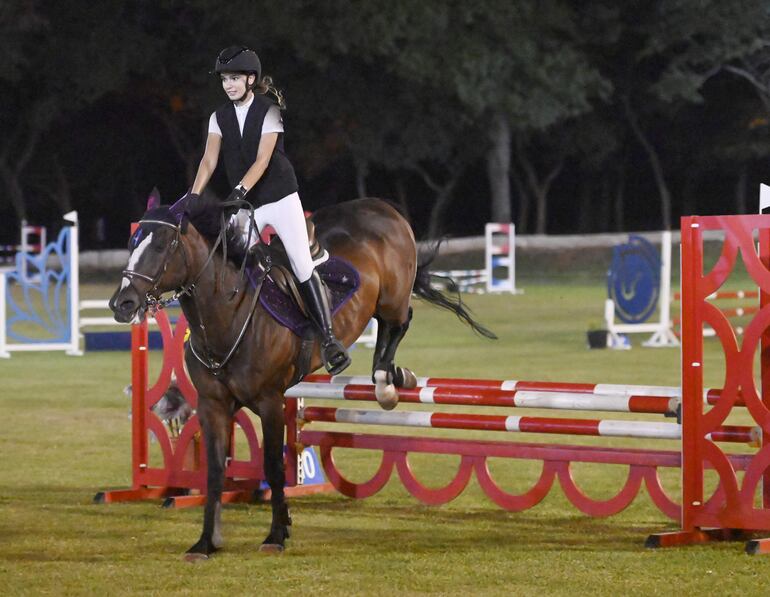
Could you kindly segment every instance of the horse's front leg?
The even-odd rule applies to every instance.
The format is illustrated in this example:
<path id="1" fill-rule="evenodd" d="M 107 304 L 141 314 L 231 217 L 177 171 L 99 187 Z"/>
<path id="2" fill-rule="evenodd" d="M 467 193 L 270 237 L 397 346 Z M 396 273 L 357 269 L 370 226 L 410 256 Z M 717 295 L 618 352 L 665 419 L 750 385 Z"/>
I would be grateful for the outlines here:
<path id="1" fill-rule="evenodd" d="M 272 519 L 270 532 L 260 547 L 260 551 L 279 553 L 284 551 L 285 541 L 290 536 L 289 529 L 291 521 L 284 493 L 285 477 L 283 450 L 284 427 L 283 398 L 280 394 L 265 395 L 259 407 L 259 415 L 261 420 L 263 433 L 264 470 L 271 492 Z"/>
<path id="2" fill-rule="evenodd" d="M 198 406 L 198 414 L 203 433 L 207 458 L 207 481 L 206 502 L 204 510 L 203 530 L 200 539 L 185 553 L 185 560 L 190 561 L 206 559 L 221 547 L 223 542 L 221 530 L 221 497 L 223 488 L 226 457 L 228 453 L 232 422 L 232 405 L 224 400 L 217 400 L 200 396 Z"/>

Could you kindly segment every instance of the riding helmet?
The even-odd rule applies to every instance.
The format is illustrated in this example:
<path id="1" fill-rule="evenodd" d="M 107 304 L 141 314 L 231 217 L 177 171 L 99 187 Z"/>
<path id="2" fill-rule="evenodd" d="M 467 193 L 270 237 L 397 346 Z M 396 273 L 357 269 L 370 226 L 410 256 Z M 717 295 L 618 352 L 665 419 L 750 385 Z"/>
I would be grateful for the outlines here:
<path id="1" fill-rule="evenodd" d="M 217 57 L 214 71 L 215 73 L 228 72 L 237 72 L 252 73 L 256 74 L 256 80 L 259 81 L 261 74 L 261 63 L 256 53 L 252 50 L 245 46 L 231 46 L 222 50 Z"/>

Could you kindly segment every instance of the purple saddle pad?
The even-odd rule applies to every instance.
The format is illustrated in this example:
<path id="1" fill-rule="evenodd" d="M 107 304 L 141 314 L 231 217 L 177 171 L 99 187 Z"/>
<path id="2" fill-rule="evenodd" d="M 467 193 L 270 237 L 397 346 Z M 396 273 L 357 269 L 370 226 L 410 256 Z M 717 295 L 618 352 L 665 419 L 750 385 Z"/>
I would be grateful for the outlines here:
<path id="1" fill-rule="evenodd" d="M 329 291 L 330 307 L 333 315 L 353 296 L 360 284 L 359 274 L 351 264 L 344 260 L 336 257 L 330 257 L 327 261 L 320 265 L 316 269 Z M 292 299 L 280 290 L 268 275 L 263 284 L 259 298 L 261 304 L 270 314 L 274 319 L 297 335 L 302 336 L 307 327 L 313 323 L 305 317 Z"/>

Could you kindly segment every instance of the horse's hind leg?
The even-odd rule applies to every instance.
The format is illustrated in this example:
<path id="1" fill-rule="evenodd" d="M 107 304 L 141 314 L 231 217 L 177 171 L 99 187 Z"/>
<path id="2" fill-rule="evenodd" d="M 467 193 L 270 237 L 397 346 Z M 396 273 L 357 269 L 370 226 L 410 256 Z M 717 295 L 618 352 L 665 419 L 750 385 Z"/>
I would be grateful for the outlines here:
<path id="1" fill-rule="evenodd" d="M 373 381 L 375 385 L 375 394 L 381 407 L 388 411 L 394 408 L 398 402 L 397 387 L 415 387 L 416 379 L 410 370 L 395 366 L 394 361 L 397 348 L 407 331 L 412 317 L 412 308 L 409 306 L 407 316 L 403 322 L 395 322 L 389 321 L 382 317 L 376 316 L 378 323 L 378 335 L 373 360 Z"/>
<path id="2" fill-rule="evenodd" d="M 222 546 L 221 521 L 221 495 L 223 490 L 225 461 L 228 454 L 233 412 L 232 405 L 225 402 L 211 399 L 199 399 L 198 414 L 203 432 L 207 458 L 207 488 L 203 527 L 200 539 L 185 553 L 185 560 L 190 561 L 206 559 Z"/>
<path id="3" fill-rule="evenodd" d="M 283 401 L 280 395 L 264 397 L 259 409 L 263 432 L 264 470 L 271 492 L 272 519 L 270 532 L 260 547 L 260 551 L 269 552 L 283 552 L 285 545 L 285 541 L 290 535 L 288 527 L 292 524 L 284 494 L 285 476 L 283 452 L 284 438 L 284 426 Z"/>

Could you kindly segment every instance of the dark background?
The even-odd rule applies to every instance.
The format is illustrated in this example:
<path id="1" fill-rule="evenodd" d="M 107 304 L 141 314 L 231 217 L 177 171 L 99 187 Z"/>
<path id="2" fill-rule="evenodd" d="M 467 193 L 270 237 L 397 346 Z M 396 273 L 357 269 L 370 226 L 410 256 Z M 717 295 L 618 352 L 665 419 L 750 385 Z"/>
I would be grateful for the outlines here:
<path id="1" fill-rule="evenodd" d="M 226 99 L 216 77 L 208 74 L 220 49 L 233 43 L 251 46 L 287 97 L 286 147 L 298 173 L 304 205 L 310 210 L 365 194 L 389 198 L 407 212 L 419 238 L 480 234 L 486 221 L 515 221 L 519 233 L 569 233 L 676 228 L 679 214 L 756 212 L 758 184 L 767 178 L 770 94 L 768 2 L 686 0 L 623 2 L 448 0 L 346 2 L 338 0 L 227 1 L 5 1 L 0 8 L 0 243 L 17 242 L 20 219 L 58 228 L 62 212 L 79 210 L 82 248 L 124 246 L 129 222 L 140 217 L 148 192 L 156 185 L 167 202 L 181 196 L 190 185 L 202 152 L 207 115 Z M 211 186 L 223 197 L 228 191 L 220 177 Z"/>

